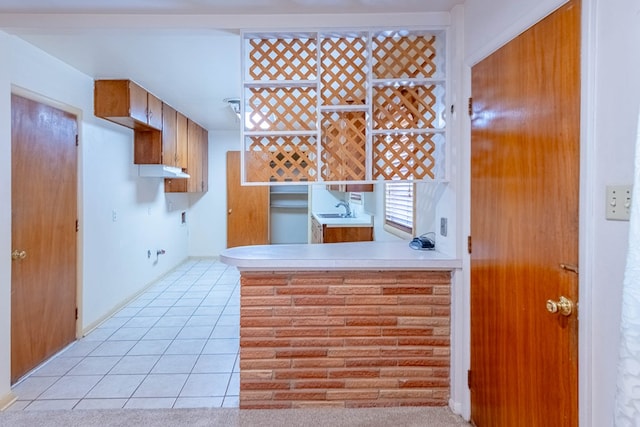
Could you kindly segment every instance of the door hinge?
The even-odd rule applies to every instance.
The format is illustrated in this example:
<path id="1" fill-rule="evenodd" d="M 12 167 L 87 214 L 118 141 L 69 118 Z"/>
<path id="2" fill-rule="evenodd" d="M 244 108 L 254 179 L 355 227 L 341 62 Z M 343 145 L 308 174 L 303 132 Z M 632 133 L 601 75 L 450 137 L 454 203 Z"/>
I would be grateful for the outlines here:
<path id="1" fill-rule="evenodd" d="M 76 306 L 75 311 L 75 319 L 78 320 L 78 309 Z"/>
<path id="2" fill-rule="evenodd" d="M 469 98 L 468 99 L 468 112 L 469 116 L 472 116 L 473 112 L 473 98 L 471 97 Z"/>
<path id="3" fill-rule="evenodd" d="M 79 137 L 77 134 L 75 137 L 75 145 L 78 146 L 79 146 Z"/>
<path id="4" fill-rule="evenodd" d="M 473 388 L 472 387 L 472 377 L 471 370 L 468 370 L 467 373 L 467 384 L 469 389 Z"/>
<path id="5" fill-rule="evenodd" d="M 75 231 L 78 232 L 79 230 L 79 222 L 77 219 L 75 222 Z"/>
<path id="6" fill-rule="evenodd" d="M 473 253 L 472 252 L 472 237 L 470 236 L 468 236 L 467 241 L 467 249 L 469 254 Z"/>

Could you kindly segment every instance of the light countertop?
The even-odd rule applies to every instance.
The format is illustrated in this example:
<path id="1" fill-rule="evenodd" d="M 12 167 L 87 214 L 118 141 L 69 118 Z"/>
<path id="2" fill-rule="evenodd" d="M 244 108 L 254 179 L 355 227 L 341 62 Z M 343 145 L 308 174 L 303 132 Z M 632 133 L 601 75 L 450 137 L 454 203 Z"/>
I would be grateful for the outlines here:
<path id="1" fill-rule="evenodd" d="M 328 227 L 373 227 L 373 220 L 372 216 L 364 213 L 358 214 L 358 217 L 331 218 L 325 218 L 319 217 L 314 211 L 313 217 L 317 220 L 319 224 L 324 225 Z"/>
<path id="2" fill-rule="evenodd" d="M 360 242 L 317 244 L 297 244 L 245 246 L 227 249 L 221 253 L 220 260 L 227 264 L 235 266 L 241 271 L 285 271 L 334 270 L 372 270 L 376 271 L 389 270 L 452 270 L 462 268 L 462 261 L 436 251 L 428 251 L 416 250 L 410 248 L 407 241 L 399 242 Z"/>

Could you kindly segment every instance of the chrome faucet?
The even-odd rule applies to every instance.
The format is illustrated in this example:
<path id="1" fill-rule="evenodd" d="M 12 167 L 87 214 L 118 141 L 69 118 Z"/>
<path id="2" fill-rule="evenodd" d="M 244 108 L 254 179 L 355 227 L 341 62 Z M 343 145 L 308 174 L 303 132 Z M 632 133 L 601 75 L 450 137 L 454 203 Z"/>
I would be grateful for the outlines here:
<path id="1" fill-rule="evenodd" d="M 339 203 L 334 206 L 337 207 L 343 206 L 345 209 L 346 210 L 345 217 L 349 217 L 348 218 L 352 217 L 352 213 L 348 202 L 342 201 L 339 202 Z"/>

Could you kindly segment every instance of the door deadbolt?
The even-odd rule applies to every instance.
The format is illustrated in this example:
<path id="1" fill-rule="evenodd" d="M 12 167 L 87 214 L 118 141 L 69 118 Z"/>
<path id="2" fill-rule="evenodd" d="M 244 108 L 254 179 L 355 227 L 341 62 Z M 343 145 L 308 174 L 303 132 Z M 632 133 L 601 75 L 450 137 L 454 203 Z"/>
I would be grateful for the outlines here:
<path id="1" fill-rule="evenodd" d="M 559 301 L 547 300 L 546 305 L 547 310 L 551 313 L 559 313 L 564 316 L 570 316 L 573 311 L 574 302 L 563 296 L 560 296 Z"/>

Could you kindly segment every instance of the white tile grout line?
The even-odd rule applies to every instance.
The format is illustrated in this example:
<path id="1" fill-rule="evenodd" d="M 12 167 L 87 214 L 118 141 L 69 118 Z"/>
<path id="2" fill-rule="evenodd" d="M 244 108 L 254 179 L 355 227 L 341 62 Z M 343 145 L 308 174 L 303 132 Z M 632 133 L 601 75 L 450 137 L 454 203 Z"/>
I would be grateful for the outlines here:
<path id="1" fill-rule="evenodd" d="M 203 288 L 207 289 L 206 293 L 190 315 L 184 316 L 189 318 L 159 356 L 157 361 L 151 366 L 146 374 L 135 374 L 145 376 L 128 398 L 116 398 L 126 400 L 123 407 L 132 399 L 136 392 L 152 372 L 168 349 L 177 340 L 184 340 L 176 338 L 187 326 L 188 321 L 195 316 L 198 308 L 202 307 L 203 302 L 215 288 L 216 285 L 231 287 L 220 312 L 215 315 L 216 319 L 213 327 L 207 338 L 202 338 L 205 342 L 188 374 L 176 397 L 170 397 L 175 400 L 171 406 L 175 405 L 189 378 L 202 355 L 207 342 L 211 340 L 216 327 L 221 326 L 236 326 L 234 325 L 217 325 L 237 290 L 239 283 L 239 276 L 236 272 L 228 274 L 232 267 L 225 266 L 223 269 L 211 269 L 220 263 L 216 260 L 208 261 L 195 261 L 187 260 L 183 265 L 179 266 L 171 273 L 161 279 L 131 302 L 140 302 L 143 295 L 155 295 L 155 297 L 142 299 L 148 302 L 143 307 L 136 307 L 125 305 L 119 312 L 127 308 L 139 308 L 134 315 L 121 317 L 129 319 L 119 326 L 114 328 L 114 331 L 102 340 L 96 340 L 96 346 L 85 355 L 79 356 L 81 359 L 61 375 L 44 376 L 35 378 L 58 378 L 39 392 L 34 400 L 19 400 L 20 404 L 28 403 L 21 409 L 26 410 L 35 402 L 47 402 L 77 400 L 73 407 L 77 407 L 83 400 L 92 400 L 85 398 L 118 364 L 136 344 L 135 344 L 123 354 L 112 356 L 120 359 L 104 374 L 96 374 L 102 377 L 80 399 L 39 399 L 44 393 L 66 376 L 83 376 L 81 375 L 68 375 L 73 369 L 89 357 L 99 357 L 90 355 L 99 347 L 108 342 L 110 337 L 125 326 L 131 319 L 144 316 L 138 316 L 139 312 L 148 307 L 151 302 L 157 299 L 166 292 L 182 293 L 180 297 L 168 309 L 176 307 L 175 303 L 186 295 L 197 285 L 200 292 L 204 292 Z M 72 347 L 84 339 L 80 339 L 71 344 L 37 367 L 22 378 L 12 387 L 17 387 L 35 373 L 63 355 Z M 221 372 L 229 375 L 225 389 L 225 395 L 212 397 L 221 398 L 221 405 L 224 405 L 227 398 L 235 398 L 239 396 L 227 394 L 233 377 L 239 373 L 235 371 L 238 360 L 239 349 L 230 354 L 235 354 L 235 360 L 230 372 Z M 213 270 L 217 270 L 215 282 L 210 285 L 199 283 L 202 277 Z M 234 276 L 235 284 L 218 284 L 224 275 Z M 165 316 L 166 312 L 148 328 L 147 333 Z M 179 283 L 186 276 L 191 276 L 188 283 Z M 138 339 L 133 341 L 137 343 L 143 341 L 144 335 Z M 117 312 L 107 320 L 118 317 Z M 111 340 L 111 342 L 118 342 L 123 340 Z M 211 398 L 212 396 L 203 396 L 201 398 Z M 83 342 L 92 342 L 90 339 Z M 177 287 L 182 288 L 176 292 Z M 202 264 L 206 263 L 206 269 Z M 196 274 L 188 274 L 192 271 Z M 170 283 L 166 283 L 171 279 L 173 279 Z M 109 398 L 99 400 L 109 400 Z"/>

